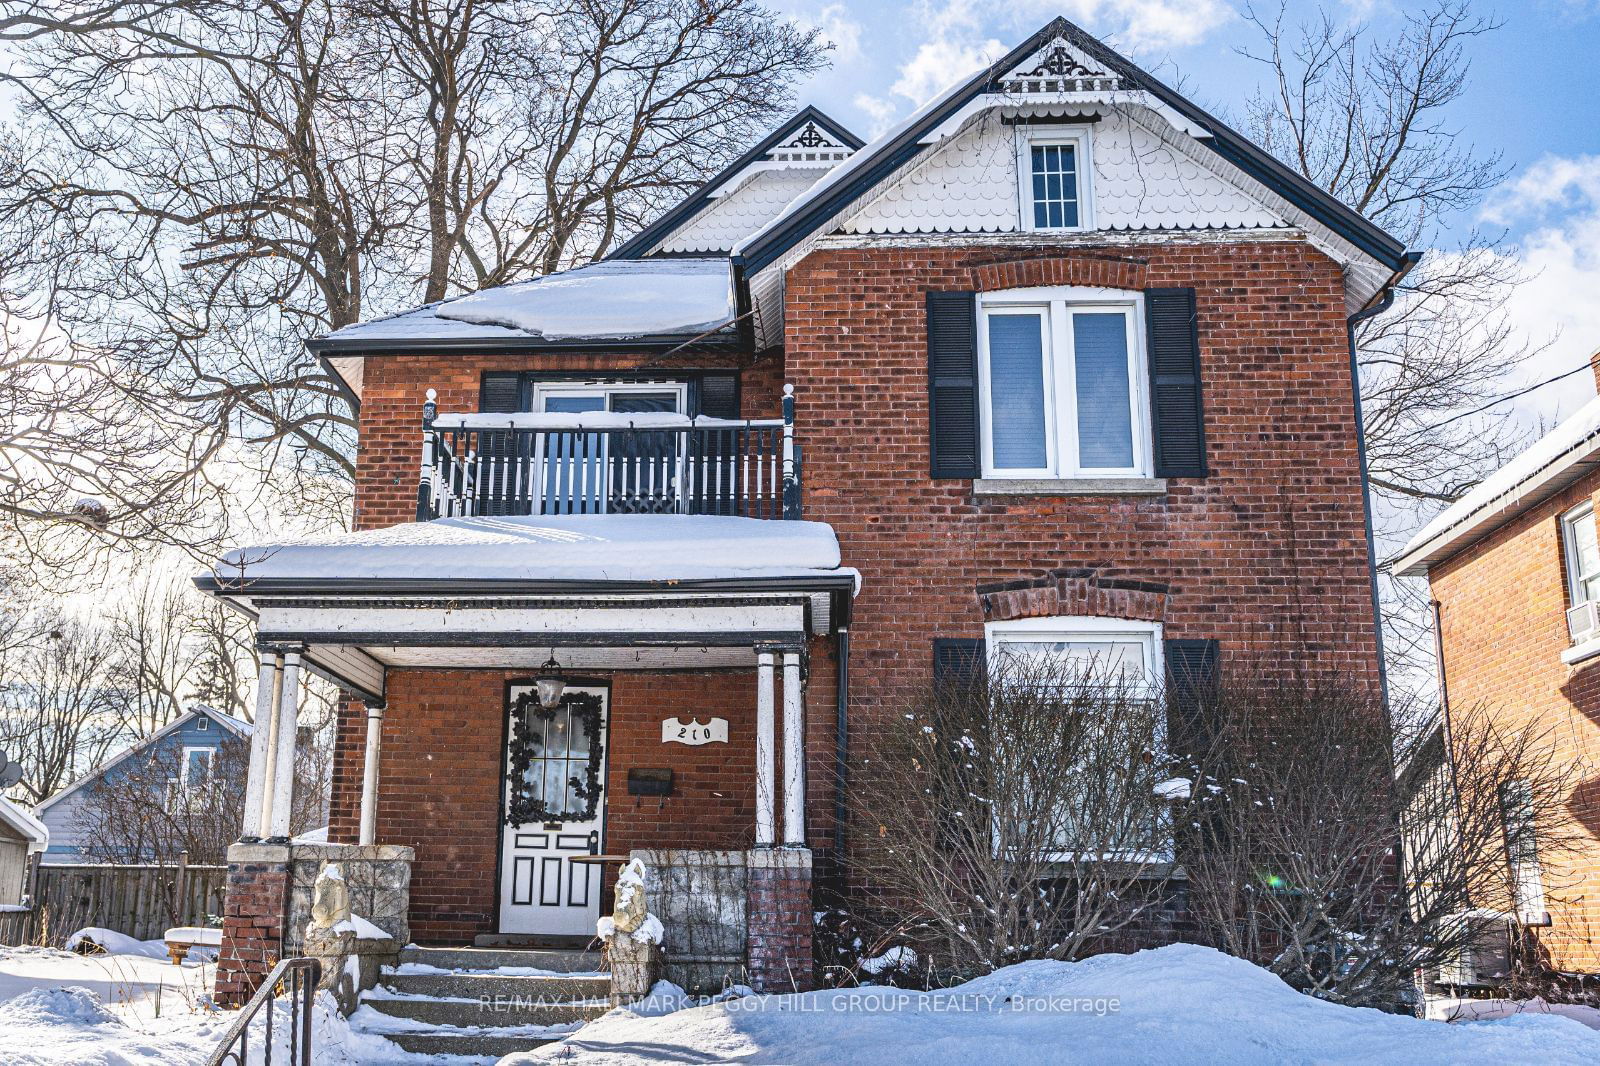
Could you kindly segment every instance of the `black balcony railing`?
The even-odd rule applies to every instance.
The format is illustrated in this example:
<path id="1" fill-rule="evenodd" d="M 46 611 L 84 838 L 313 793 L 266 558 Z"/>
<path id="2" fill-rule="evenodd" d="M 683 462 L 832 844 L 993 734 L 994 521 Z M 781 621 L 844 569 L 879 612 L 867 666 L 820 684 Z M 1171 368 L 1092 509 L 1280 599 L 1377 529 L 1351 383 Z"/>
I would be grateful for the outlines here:
<path id="1" fill-rule="evenodd" d="M 487 414 L 437 417 L 432 389 L 424 406 L 422 466 L 417 515 L 419 521 L 445 517 L 592 514 L 704 514 L 792 520 L 800 517 L 800 456 L 793 440 L 793 396 L 786 386 L 783 419 L 760 420 L 680 419 L 660 415 L 518 416 Z"/>

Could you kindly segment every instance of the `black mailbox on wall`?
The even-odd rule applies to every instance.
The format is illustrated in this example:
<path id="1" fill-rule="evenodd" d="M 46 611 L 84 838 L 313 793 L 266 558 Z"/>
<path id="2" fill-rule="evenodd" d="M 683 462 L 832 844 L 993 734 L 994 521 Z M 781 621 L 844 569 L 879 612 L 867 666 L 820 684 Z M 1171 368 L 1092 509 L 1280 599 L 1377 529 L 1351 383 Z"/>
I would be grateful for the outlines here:
<path id="1" fill-rule="evenodd" d="M 627 785 L 629 794 L 637 796 L 667 796 L 672 794 L 673 790 L 674 775 L 672 769 L 662 768 L 637 768 L 628 770 Z"/>

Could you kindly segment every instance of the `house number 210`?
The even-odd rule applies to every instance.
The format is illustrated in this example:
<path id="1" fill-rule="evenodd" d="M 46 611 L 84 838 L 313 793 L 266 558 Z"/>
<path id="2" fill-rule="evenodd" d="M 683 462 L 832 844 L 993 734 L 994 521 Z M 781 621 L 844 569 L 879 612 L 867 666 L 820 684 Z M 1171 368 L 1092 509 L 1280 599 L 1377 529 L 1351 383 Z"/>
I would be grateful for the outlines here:
<path id="1" fill-rule="evenodd" d="M 728 743 L 728 724 L 725 718 L 712 717 L 704 725 L 696 718 L 683 723 L 679 718 L 673 717 L 662 721 L 662 742 L 696 746 L 712 743 Z"/>

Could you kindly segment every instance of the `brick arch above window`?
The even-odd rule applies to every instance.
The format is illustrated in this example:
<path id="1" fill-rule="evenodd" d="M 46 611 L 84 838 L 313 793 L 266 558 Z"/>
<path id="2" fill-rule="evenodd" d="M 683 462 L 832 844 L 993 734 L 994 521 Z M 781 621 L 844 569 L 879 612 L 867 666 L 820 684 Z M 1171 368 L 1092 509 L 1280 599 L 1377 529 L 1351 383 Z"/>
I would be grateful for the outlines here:
<path id="1" fill-rule="evenodd" d="M 1070 286 L 1138 290 L 1147 287 L 1148 264 L 1142 260 L 1111 256 L 1042 256 L 974 264 L 969 267 L 971 287 L 976 291 L 985 292 L 1016 288 Z"/>
<path id="2" fill-rule="evenodd" d="M 1171 598 L 1169 587 L 1159 583 L 1081 574 L 1051 575 L 1030 582 L 978 587 L 978 598 L 987 622 L 1054 616 L 1100 617 L 1155 622 L 1164 621 Z"/>

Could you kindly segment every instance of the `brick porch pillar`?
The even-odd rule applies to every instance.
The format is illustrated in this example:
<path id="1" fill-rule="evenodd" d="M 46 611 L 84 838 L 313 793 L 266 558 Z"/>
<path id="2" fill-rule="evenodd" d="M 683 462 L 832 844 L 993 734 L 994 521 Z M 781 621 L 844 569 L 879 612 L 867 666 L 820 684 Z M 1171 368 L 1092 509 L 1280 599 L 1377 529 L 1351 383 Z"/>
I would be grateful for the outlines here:
<path id="1" fill-rule="evenodd" d="M 761 993 L 782 993 L 812 990 L 815 986 L 813 947 L 812 851 L 802 848 L 773 848 L 748 851 L 747 886 L 747 964 L 752 988 Z"/>
<path id="2" fill-rule="evenodd" d="M 281 957 L 291 876 L 290 848 L 287 844 L 238 843 L 229 847 L 222 940 L 219 952 L 215 986 L 216 1000 L 223 1006 L 239 1006 L 245 1003 Z"/>

